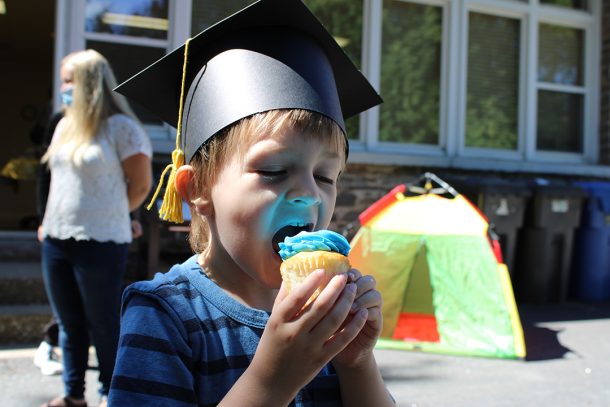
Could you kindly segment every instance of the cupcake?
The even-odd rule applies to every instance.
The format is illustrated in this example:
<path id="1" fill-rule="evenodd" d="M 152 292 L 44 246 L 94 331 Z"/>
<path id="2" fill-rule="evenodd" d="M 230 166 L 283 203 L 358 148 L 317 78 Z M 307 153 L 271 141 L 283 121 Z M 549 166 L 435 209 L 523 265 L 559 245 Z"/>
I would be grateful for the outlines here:
<path id="1" fill-rule="evenodd" d="M 341 235 L 329 230 L 322 230 L 313 232 L 301 232 L 294 236 L 289 236 L 279 243 L 279 253 L 283 260 L 280 269 L 282 278 L 289 292 L 304 280 L 309 274 L 318 269 L 324 269 L 325 277 L 306 305 L 315 299 L 332 278 L 336 274 L 347 272 L 351 267 L 347 256 L 350 249 L 348 241 Z"/>

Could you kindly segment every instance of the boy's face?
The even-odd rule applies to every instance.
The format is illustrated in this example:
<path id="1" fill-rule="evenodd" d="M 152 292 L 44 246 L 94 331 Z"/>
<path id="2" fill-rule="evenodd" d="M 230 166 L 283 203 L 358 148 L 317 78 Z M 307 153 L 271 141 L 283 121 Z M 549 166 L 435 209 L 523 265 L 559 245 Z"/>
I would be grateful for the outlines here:
<path id="1" fill-rule="evenodd" d="M 293 235 L 302 230 L 315 230 L 328 228 L 333 213 L 337 191 L 336 184 L 345 156 L 329 144 L 313 138 L 306 137 L 288 128 L 272 137 L 263 137 L 247 148 L 243 155 L 235 154 L 221 170 L 211 192 L 211 203 L 214 211 L 209 218 L 212 234 L 210 257 L 214 265 L 222 267 L 221 273 L 232 272 L 254 280 L 265 287 L 278 288 L 281 283 L 279 268 L 281 259 L 277 253 L 279 243 L 287 235 Z"/>

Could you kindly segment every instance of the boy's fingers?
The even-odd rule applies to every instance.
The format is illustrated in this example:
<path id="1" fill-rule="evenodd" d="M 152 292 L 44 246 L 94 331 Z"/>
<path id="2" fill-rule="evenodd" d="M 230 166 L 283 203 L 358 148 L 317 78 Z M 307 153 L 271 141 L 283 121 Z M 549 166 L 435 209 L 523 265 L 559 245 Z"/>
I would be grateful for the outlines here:
<path id="1" fill-rule="evenodd" d="M 350 282 L 354 282 L 359 279 L 362 275 L 359 270 L 352 268 L 347 272 L 348 276 L 348 281 Z"/>
<path id="2" fill-rule="evenodd" d="M 368 313 L 367 321 L 370 323 L 373 323 L 372 326 L 381 328 L 382 319 L 382 315 L 381 308 L 379 307 L 375 307 L 367 309 Z"/>
<path id="3" fill-rule="evenodd" d="M 376 288 L 376 283 L 375 278 L 369 275 L 359 277 L 356 281 L 358 288 L 356 296 L 358 297 L 364 293 L 368 291 L 373 290 Z"/>
<path id="4" fill-rule="evenodd" d="M 331 281 L 315 302 L 310 312 L 311 312 L 323 317 L 314 321 L 316 326 L 312 326 L 312 334 L 320 339 L 325 340 L 340 329 L 346 318 L 348 317 L 350 308 L 355 296 L 356 288 L 354 283 L 346 283 L 347 277 L 344 275 L 336 275 Z"/>
<path id="5" fill-rule="evenodd" d="M 352 342 L 363 328 L 368 318 L 368 309 L 362 309 L 357 313 L 337 332 L 325 343 L 325 346 L 329 352 L 335 355 L 340 352 L 351 342 Z"/>
<path id="6" fill-rule="evenodd" d="M 293 289 L 291 293 L 286 293 L 284 297 L 285 300 L 282 302 L 281 311 L 287 320 L 291 320 L 305 305 L 307 301 L 315 291 L 322 281 L 324 276 L 324 270 L 319 269 L 312 272 L 302 283 L 295 287 Z M 283 282 L 280 291 L 280 293 L 284 284 Z M 283 289 L 287 291 L 285 287 Z"/>
<path id="7" fill-rule="evenodd" d="M 378 291 L 374 290 L 370 290 L 356 297 L 352 305 L 350 312 L 353 313 L 357 312 L 359 309 L 366 308 L 381 307 L 382 303 L 381 295 Z"/>

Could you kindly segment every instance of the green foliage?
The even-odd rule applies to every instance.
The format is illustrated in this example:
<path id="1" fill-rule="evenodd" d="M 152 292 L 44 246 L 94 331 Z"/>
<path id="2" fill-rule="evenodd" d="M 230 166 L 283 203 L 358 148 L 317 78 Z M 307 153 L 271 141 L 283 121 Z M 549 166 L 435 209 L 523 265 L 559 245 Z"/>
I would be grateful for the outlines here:
<path id="1" fill-rule="evenodd" d="M 380 140 L 400 142 L 434 144 L 438 144 L 440 93 L 440 63 L 442 28 L 442 15 L 441 8 L 393 1 L 385 1 L 383 13 L 383 35 L 381 81 L 381 94 L 385 101 L 380 110 Z"/>
<path id="2" fill-rule="evenodd" d="M 471 147 L 507 149 L 516 149 L 518 141 L 518 99 L 519 65 L 519 24 L 518 20 L 475 13 L 470 13 L 468 47 L 468 70 L 466 122 L 466 146 Z"/>
<path id="3" fill-rule="evenodd" d="M 362 29 L 363 7 L 362 0 L 305 0 L 304 2 L 328 30 L 342 46 L 344 50 L 357 67 L 361 67 L 362 43 Z M 347 134 L 350 139 L 357 139 L 359 134 L 359 117 L 357 116 L 346 120 Z"/>

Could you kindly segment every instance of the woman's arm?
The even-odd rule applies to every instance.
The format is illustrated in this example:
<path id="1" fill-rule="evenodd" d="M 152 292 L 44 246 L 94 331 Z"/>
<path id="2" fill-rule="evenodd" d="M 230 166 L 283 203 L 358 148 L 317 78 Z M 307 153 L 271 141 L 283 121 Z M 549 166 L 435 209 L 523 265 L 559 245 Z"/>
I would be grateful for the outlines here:
<path id="1" fill-rule="evenodd" d="M 152 170 L 151 159 L 147 155 L 140 153 L 129 156 L 121 162 L 127 182 L 127 193 L 129 204 L 129 210 L 132 211 L 138 208 L 143 203 L 151 189 L 152 183 Z"/>

